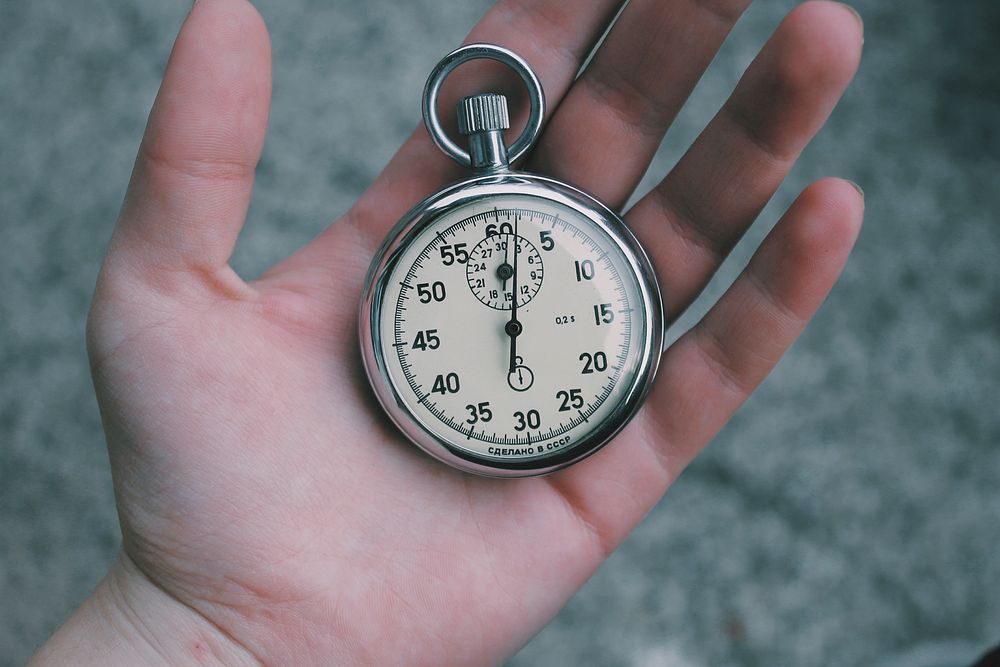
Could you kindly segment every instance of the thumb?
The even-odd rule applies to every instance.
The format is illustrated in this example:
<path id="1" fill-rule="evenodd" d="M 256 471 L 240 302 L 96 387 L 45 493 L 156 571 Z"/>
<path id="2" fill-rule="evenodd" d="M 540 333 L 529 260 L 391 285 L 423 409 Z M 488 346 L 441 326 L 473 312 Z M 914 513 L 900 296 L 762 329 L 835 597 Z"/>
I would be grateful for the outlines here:
<path id="1" fill-rule="evenodd" d="M 263 145 L 270 103 L 270 47 L 266 29 L 260 16 L 248 0 L 197 0 L 177 37 L 157 98 L 152 109 L 105 266 L 106 271 L 137 269 L 146 280 L 158 272 L 173 275 L 212 275 L 226 268 L 249 204 L 254 172 Z"/>

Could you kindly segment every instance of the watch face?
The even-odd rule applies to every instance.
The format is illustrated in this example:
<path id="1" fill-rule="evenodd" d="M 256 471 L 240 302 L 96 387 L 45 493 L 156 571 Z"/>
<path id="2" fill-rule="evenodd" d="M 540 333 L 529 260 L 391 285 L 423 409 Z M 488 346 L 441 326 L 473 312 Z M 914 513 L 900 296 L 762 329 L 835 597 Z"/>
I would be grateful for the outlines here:
<path id="1" fill-rule="evenodd" d="M 378 370 L 368 369 L 380 397 L 404 432 L 438 457 L 475 463 L 476 469 L 519 470 L 521 475 L 542 472 L 590 453 L 620 429 L 638 406 L 659 357 L 660 326 L 659 302 L 646 257 L 610 229 L 618 223 L 570 200 L 515 191 L 471 198 L 440 209 L 399 238 L 391 261 L 384 268 L 370 316 Z"/>

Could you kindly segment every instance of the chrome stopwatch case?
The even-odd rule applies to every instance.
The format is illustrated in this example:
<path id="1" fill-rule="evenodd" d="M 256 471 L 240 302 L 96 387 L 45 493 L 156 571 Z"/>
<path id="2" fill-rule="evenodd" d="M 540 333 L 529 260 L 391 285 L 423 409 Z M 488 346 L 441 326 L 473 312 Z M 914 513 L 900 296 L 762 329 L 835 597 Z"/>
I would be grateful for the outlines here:
<path id="1" fill-rule="evenodd" d="M 403 217 L 381 247 L 370 269 L 361 312 L 360 330 L 363 362 L 377 398 L 396 426 L 414 443 L 439 460 L 465 471 L 497 478 L 545 474 L 567 466 L 597 451 L 623 428 L 639 408 L 652 383 L 659 361 L 663 335 L 662 307 L 656 279 L 648 257 L 618 215 L 588 194 L 551 178 L 512 171 L 508 165 L 526 152 L 541 130 L 544 102 L 541 86 L 528 65 L 514 53 L 493 45 L 479 44 L 459 48 L 442 60 L 431 74 L 424 92 L 423 115 L 431 136 L 442 150 L 474 171 L 473 177 L 431 195 Z M 470 140 L 467 152 L 445 135 L 435 108 L 442 80 L 459 64 L 478 58 L 494 59 L 511 67 L 527 85 L 531 100 L 530 118 L 522 135 L 507 150 L 502 137 L 509 124 L 505 98 L 493 93 L 467 97 L 458 104 L 458 130 Z"/>

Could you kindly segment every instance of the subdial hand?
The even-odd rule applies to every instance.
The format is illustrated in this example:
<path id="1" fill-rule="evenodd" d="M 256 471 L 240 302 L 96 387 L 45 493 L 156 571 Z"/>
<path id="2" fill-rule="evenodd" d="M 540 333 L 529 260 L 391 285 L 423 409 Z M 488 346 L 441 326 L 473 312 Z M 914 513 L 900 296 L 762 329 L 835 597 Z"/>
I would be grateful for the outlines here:
<path id="1" fill-rule="evenodd" d="M 507 290 L 507 280 L 510 279 L 513 274 L 513 267 L 505 260 L 497 269 L 497 276 L 502 282 L 502 290 L 505 294 Z"/>
<path id="2" fill-rule="evenodd" d="M 505 294 L 507 290 L 507 281 L 513 274 L 513 269 L 509 263 L 509 243 L 507 243 L 504 248 L 504 260 L 497 270 L 497 276 L 502 280 L 502 290 Z"/>

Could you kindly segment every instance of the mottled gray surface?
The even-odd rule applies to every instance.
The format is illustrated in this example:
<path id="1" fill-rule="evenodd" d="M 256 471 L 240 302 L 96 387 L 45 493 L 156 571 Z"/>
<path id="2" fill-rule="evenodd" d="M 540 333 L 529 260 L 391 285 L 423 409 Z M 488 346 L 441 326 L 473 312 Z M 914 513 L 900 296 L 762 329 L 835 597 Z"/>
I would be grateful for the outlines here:
<path id="1" fill-rule="evenodd" d="M 769 380 L 633 535 L 551 625 L 512 660 L 512 665 L 865 665 L 924 641 L 946 640 L 977 646 L 1000 640 L 1000 185 L 1000 47 L 992 32 L 1000 25 L 1000 4 L 991 0 L 862 2 L 868 37 L 862 71 L 836 113 L 708 294 L 717 295 L 776 217 L 806 183 L 829 172 L 854 178 L 867 190 L 868 223 L 844 277 L 812 326 Z M 19 665 L 92 589 L 113 557 L 118 539 L 106 454 L 84 353 L 83 326 L 89 296 L 169 47 L 187 6 L 184 2 L 35 0 L 0 4 L 0 589 L 0 665 Z M 413 126 L 422 79 L 443 51 L 459 41 L 488 3 L 484 0 L 409 0 L 403 3 L 268 0 L 257 3 L 271 28 L 275 60 L 274 108 L 250 219 L 234 260 L 239 271 L 251 276 L 312 237 L 358 195 Z M 739 25 L 657 156 L 653 172 L 661 175 L 714 111 L 792 1 L 760 0 Z"/>

